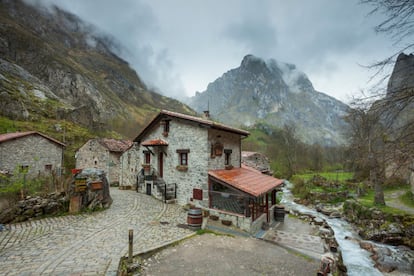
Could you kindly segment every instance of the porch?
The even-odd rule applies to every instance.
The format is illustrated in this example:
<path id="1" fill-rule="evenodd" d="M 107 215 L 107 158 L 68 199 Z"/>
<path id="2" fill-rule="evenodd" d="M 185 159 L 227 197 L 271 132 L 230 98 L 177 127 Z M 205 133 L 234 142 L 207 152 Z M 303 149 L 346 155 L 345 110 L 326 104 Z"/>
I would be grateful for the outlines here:
<path id="1" fill-rule="evenodd" d="M 273 209 L 276 204 L 276 195 L 284 181 L 263 174 L 256 170 L 242 166 L 242 168 L 234 168 L 230 170 L 213 170 L 209 171 L 209 208 L 212 213 L 216 213 L 221 219 L 231 220 L 237 226 L 251 233 L 255 232 L 260 229 L 263 223 L 272 223 L 273 219 Z"/>

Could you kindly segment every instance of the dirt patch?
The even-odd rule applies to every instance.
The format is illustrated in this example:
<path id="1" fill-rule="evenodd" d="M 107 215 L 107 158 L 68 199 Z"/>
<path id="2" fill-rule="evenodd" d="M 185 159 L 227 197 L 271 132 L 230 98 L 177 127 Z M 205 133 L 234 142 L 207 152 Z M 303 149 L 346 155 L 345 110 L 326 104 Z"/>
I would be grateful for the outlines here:
<path id="1" fill-rule="evenodd" d="M 319 262 L 300 255 L 273 244 L 258 239 L 241 237 L 218 236 L 211 234 L 204 234 L 184 241 L 176 246 L 167 248 L 157 253 L 145 261 L 143 266 L 142 275 L 315 275 L 319 267 Z"/>

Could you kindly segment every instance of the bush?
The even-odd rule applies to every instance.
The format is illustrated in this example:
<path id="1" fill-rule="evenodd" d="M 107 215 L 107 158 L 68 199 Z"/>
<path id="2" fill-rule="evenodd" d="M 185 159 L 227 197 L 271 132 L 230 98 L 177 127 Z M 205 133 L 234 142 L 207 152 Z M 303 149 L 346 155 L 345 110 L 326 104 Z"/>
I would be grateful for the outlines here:
<path id="1" fill-rule="evenodd" d="M 290 180 L 294 185 L 292 189 L 292 192 L 295 196 L 303 199 L 307 199 L 309 198 L 311 189 L 306 185 L 305 181 L 301 178 L 295 176 Z"/>

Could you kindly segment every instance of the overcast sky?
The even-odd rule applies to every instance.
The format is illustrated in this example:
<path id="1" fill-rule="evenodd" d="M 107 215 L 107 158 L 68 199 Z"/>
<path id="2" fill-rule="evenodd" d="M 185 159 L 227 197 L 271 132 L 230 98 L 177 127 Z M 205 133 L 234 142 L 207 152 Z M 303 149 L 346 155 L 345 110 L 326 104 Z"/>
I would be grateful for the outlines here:
<path id="1" fill-rule="evenodd" d="M 368 80 L 372 73 L 362 66 L 384 58 L 393 52 L 392 42 L 383 35 L 377 35 L 372 28 L 381 21 L 380 15 L 367 17 L 371 7 L 360 5 L 357 0 L 260 0 L 256 1 L 242 0 L 111 0 L 30 0 L 34 2 L 52 3 L 77 15 L 84 20 L 116 38 L 125 48 L 121 55 L 133 67 L 148 86 L 157 88 L 162 94 L 178 98 L 183 95 L 192 96 L 197 91 L 205 91 L 208 85 L 227 71 L 240 65 L 242 58 L 247 54 L 252 54 L 265 59 L 273 58 L 282 62 L 293 63 L 302 71 L 306 73 L 316 89 L 348 103 L 351 97 L 369 86 Z"/>

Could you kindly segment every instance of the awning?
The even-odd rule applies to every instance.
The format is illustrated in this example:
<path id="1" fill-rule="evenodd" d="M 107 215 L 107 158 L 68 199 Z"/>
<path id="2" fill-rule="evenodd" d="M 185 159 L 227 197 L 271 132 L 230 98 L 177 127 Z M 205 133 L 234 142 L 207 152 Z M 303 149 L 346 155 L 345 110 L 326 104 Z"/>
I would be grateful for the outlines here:
<path id="1" fill-rule="evenodd" d="M 146 147 L 151 146 L 168 146 L 168 142 L 165 141 L 161 139 L 155 139 L 151 140 L 147 140 L 141 143 L 141 145 Z"/>
<path id="2" fill-rule="evenodd" d="M 218 181 L 219 183 L 222 182 L 243 192 L 256 197 L 263 195 L 271 191 L 279 186 L 283 184 L 283 180 L 275 178 L 271 176 L 265 175 L 256 170 L 244 167 L 240 168 L 234 168 L 230 170 L 211 170 L 208 172 L 210 177 L 214 180 Z"/>

